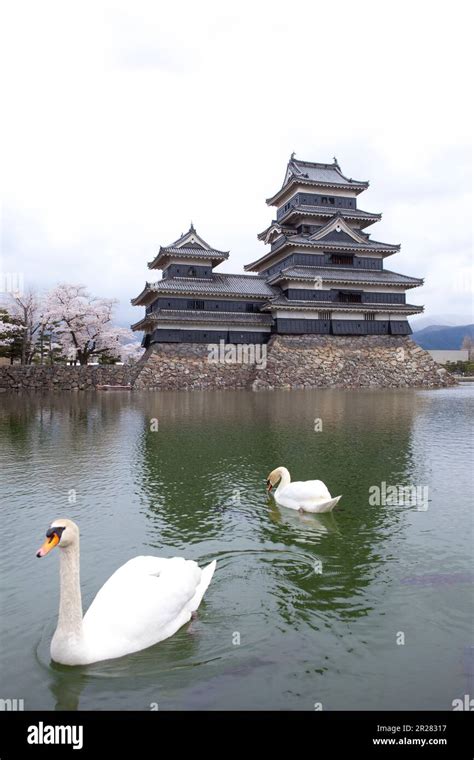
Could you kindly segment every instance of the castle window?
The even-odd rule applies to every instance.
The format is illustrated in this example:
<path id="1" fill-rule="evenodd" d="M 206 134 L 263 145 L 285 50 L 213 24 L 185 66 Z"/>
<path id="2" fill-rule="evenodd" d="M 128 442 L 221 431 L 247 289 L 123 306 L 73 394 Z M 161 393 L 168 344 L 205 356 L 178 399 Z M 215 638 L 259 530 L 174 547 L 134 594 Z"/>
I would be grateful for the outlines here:
<path id="1" fill-rule="evenodd" d="M 194 267 L 189 267 L 187 273 L 189 277 L 196 277 L 196 271 Z"/>
<path id="2" fill-rule="evenodd" d="M 362 303 L 362 294 L 352 291 L 339 291 L 338 298 L 338 302 L 349 303 Z"/>
<path id="3" fill-rule="evenodd" d="M 344 266 L 352 266 L 353 262 L 353 257 L 349 255 L 333 254 L 331 257 L 331 263 L 335 265 Z"/>
<path id="4" fill-rule="evenodd" d="M 374 321 L 375 319 L 375 313 L 365 313 L 364 316 L 365 321 Z"/>
<path id="5" fill-rule="evenodd" d="M 187 309 L 191 309 L 202 310 L 205 308 L 205 302 L 202 300 L 188 300 L 187 303 Z"/>
<path id="6" fill-rule="evenodd" d="M 320 320 L 324 320 L 327 321 L 331 319 L 331 312 L 329 311 L 324 311 L 322 312 L 318 312 L 318 317 Z"/>

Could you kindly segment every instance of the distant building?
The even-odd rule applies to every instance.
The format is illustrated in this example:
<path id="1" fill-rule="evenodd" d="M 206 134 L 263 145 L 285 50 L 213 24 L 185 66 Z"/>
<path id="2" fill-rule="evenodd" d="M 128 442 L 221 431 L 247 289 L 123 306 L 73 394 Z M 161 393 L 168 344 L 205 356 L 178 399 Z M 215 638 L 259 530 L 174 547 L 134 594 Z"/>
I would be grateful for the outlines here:
<path id="1" fill-rule="evenodd" d="M 148 283 L 132 303 L 146 307 L 145 316 L 131 328 L 144 331 L 144 346 L 162 342 L 202 342 L 265 343 L 272 334 L 407 335 L 412 332 L 406 317 L 422 312 L 424 307 L 407 304 L 405 291 L 423 284 L 423 280 L 384 269 L 384 259 L 400 251 L 400 246 L 373 240 L 364 228 L 380 220 L 381 214 L 367 212 L 357 208 L 357 196 L 368 187 L 368 183 L 348 178 L 343 174 L 336 160 L 331 165 L 298 160 L 291 156 L 282 187 L 266 204 L 276 207 L 276 219 L 257 237 L 271 248 L 265 255 L 246 266 L 245 270 L 256 274 L 231 274 L 215 271 L 216 267 L 228 258 L 229 252 L 215 249 L 199 236 L 194 226 L 169 246 L 162 247 L 148 267 L 163 270 L 162 279 L 154 283 Z"/>
<path id="2" fill-rule="evenodd" d="M 462 362 L 469 361 L 469 349 L 451 350 L 428 350 L 428 352 L 436 362 L 440 364 L 444 364 L 448 362 L 456 362 L 460 361 Z"/>

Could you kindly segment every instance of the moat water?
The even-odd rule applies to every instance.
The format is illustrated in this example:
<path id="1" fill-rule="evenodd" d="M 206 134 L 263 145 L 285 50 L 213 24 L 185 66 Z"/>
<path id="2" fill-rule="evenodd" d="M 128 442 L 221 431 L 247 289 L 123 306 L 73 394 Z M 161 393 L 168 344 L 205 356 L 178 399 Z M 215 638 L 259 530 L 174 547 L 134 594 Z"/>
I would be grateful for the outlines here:
<path id="1" fill-rule="evenodd" d="M 472 530 L 473 526 L 472 425 L 474 385 L 434 391 L 345 391 L 138 393 L 121 392 L 0 396 L 2 549 L 0 553 L 1 599 L 0 698 L 24 699 L 25 709 L 276 709 L 280 710 L 451 709 L 452 700 L 474 693 Z M 203 564 L 217 558 L 217 571 L 196 619 L 170 639 L 140 653 L 86 667 L 68 668 L 51 663 L 48 649 L 58 613 L 58 551 L 40 561 L 34 556 L 51 521 L 60 515 L 74 519 L 81 528 L 81 572 L 84 608 L 116 567 L 137 554 L 184 555 Z M 276 506 L 265 490 L 265 475 L 279 464 L 288 467 L 294 480 L 323 479 L 333 495 L 344 494 L 335 512 L 329 515 L 304 515 Z M 382 498 L 396 485 L 398 499 Z M 406 486 L 415 487 L 416 499 L 407 498 Z"/>

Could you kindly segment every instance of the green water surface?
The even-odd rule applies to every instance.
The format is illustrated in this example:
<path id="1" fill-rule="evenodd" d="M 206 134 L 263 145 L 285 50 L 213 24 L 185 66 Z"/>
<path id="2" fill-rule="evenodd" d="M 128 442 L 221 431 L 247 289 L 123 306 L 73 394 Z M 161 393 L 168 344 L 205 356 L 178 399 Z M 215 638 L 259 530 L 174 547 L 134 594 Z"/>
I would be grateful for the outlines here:
<path id="1" fill-rule="evenodd" d="M 2 548 L 0 552 L 2 631 L 0 654 L 1 697 L 25 699 L 25 709 L 252 709 L 303 710 L 386 709 L 451 709 L 452 700 L 473 692 L 472 458 L 470 417 L 474 400 L 473 385 L 435 391 L 345 391 L 138 393 L 118 392 L 0 396 Z M 50 663 L 49 648 L 58 610 L 58 550 L 39 562 L 34 555 L 51 521 L 60 515 L 74 519 L 81 529 L 81 573 L 84 608 L 116 567 L 137 554 L 183 555 L 204 564 L 216 557 L 217 570 L 197 618 L 164 643 L 130 656 L 85 667 L 69 668 Z M 295 480 L 322 479 L 333 495 L 344 494 L 335 512 L 328 515 L 304 515 L 275 505 L 264 489 L 268 471 L 284 464 Z M 427 510 L 402 500 L 395 504 L 370 504 L 369 489 L 382 483 L 428 488 Z"/>

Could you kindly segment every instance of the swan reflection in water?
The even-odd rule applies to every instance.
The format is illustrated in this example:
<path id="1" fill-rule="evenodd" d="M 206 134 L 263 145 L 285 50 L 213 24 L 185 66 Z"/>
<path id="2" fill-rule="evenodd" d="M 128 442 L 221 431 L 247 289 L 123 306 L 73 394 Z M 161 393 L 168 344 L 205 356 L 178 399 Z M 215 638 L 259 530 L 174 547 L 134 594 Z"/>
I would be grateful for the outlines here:
<path id="1" fill-rule="evenodd" d="M 326 513 L 317 515 L 313 513 L 301 512 L 284 508 L 280 508 L 272 498 L 268 498 L 269 516 L 272 522 L 292 529 L 296 534 L 294 538 L 295 541 L 308 543 L 312 539 L 319 541 L 325 536 L 332 533 L 340 534 L 336 518 L 333 512 Z"/>

